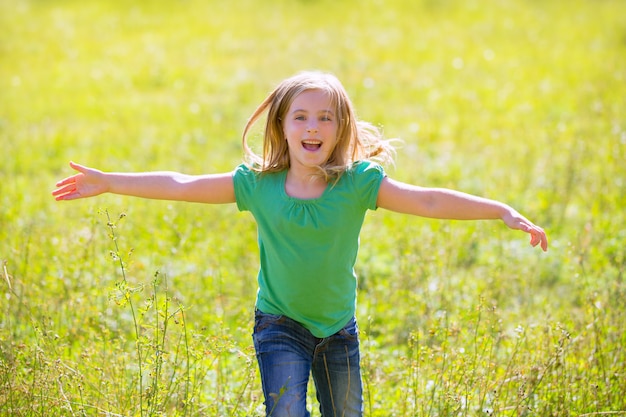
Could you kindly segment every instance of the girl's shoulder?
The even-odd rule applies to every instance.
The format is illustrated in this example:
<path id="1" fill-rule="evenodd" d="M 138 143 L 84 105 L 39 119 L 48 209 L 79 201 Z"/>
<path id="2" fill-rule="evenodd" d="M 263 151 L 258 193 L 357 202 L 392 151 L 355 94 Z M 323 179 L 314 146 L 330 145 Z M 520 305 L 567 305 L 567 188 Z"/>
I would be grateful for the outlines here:
<path id="1" fill-rule="evenodd" d="M 269 172 L 263 172 L 259 169 L 253 165 L 246 163 L 242 163 L 236 167 L 233 172 L 233 176 L 246 177 L 249 179 L 256 179 L 263 175 L 267 174 Z"/>
<path id="2" fill-rule="evenodd" d="M 257 165 L 246 163 L 245 162 L 238 165 L 233 171 L 234 175 L 239 175 L 259 177 L 269 175 L 280 175 L 286 173 L 287 169 L 283 169 L 273 170 L 275 169 L 261 170 Z"/>
<path id="3" fill-rule="evenodd" d="M 234 175 L 254 175 L 258 172 L 256 171 L 255 171 L 253 167 L 246 163 L 241 163 L 236 167 L 234 171 Z"/>
<path id="4" fill-rule="evenodd" d="M 383 179 L 386 175 L 382 166 L 375 162 L 367 160 L 359 160 L 351 164 L 348 168 L 345 173 L 340 179 L 343 185 L 341 187 L 357 198 L 363 208 L 375 210 L 378 192 Z"/>
<path id="5" fill-rule="evenodd" d="M 373 161 L 365 160 L 358 160 L 349 165 L 346 172 L 352 175 L 360 175 L 365 174 L 376 175 L 376 174 L 385 176 L 384 168 L 378 163 Z"/>
<path id="6" fill-rule="evenodd" d="M 354 162 L 348 166 L 345 172 L 339 180 L 344 182 L 348 186 L 357 189 L 368 188 L 373 185 L 379 184 L 386 175 L 384 168 L 379 163 L 367 160 L 360 160 Z"/>
<path id="7" fill-rule="evenodd" d="M 273 172 L 263 172 L 252 165 L 243 162 L 242 164 L 238 165 L 233 172 L 233 178 L 236 187 L 239 186 L 256 187 L 261 184 L 272 184 L 283 181 L 286 174 L 286 170 L 284 170 Z"/>

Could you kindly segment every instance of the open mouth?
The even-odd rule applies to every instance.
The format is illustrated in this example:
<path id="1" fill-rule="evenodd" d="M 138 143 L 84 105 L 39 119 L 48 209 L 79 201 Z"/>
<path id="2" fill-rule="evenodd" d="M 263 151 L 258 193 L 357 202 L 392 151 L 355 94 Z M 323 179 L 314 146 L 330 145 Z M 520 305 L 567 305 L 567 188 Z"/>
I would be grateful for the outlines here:
<path id="1" fill-rule="evenodd" d="M 303 148 L 309 151 L 314 151 L 318 150 L 321 146 L 323 142 L 316 140 L 303 140 L 302 143 Z"/>

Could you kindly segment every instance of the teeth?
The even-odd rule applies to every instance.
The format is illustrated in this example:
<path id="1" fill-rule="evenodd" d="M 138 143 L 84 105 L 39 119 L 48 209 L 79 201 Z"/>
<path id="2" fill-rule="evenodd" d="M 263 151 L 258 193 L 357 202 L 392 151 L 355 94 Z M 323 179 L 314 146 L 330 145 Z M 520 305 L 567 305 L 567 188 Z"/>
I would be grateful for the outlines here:
<path id="1" fill-rule="evenodd" d="M 322 141 L 318 140 L 303 140 L 302 143 L 303 148 L 309 151 L 315 151 L 321 149 L 322 143 Z"/>

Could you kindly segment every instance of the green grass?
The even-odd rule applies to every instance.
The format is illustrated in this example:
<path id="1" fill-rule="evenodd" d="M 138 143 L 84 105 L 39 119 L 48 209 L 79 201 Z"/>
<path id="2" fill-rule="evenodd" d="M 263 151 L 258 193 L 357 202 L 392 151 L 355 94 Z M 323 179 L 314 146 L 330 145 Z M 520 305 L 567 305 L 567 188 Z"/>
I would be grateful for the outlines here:
<path id="1" fill-rule="evenodd" d="M 0 263 L 0 415 L 262 416 L 262 397 L 250 335 L 258 263 L 254 220 L 230 206 L 213 206 L 141 200 L 111 195 L 68 203 L 56 203 L 49 194 L 57 180 L 70 174 L 68 159 L 108 170 L 177 170 L 190 173 L 223 172 L 241 161 L 240 134 L 249 115 L 278 81 L 302 69 L 322 69 L 336 73 L 353 98 L 361 118 L 383 126 L 387 136 L 404 139 L 391 177 L 421 185 L 449 187 L 506 201 L 547 229 L 552 245 L 547 255 L 528 247 L 525 235 L 508 230 L 501 223 L 432 221 L 380 211 L 369 214 L 361 238 L 359 303 L 366 416 L 626 416 L 626 287 L 624 283 L 626 251 L 626 4 L 621 0 L 375 1 L 279 0 L 275 2 L 145 1 L 0 0 Z"/>

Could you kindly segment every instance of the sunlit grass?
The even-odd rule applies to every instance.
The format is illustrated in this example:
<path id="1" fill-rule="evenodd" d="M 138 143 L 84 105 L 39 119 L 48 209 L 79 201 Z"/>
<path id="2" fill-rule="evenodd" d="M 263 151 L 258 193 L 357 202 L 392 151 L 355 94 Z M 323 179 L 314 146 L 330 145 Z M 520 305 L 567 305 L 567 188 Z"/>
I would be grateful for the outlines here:
<path id="1" fill-rule="evenodd" d="M 528 247 L 524 234 L 511 232 L 498 222 L 444 222 L 419 219 L 378 211 L 367 216 L 358 266 L 360 288 L 358 316 L 362 334 L 366 416 L 563 416 L 624 415 L 626 411 L 625 245 L 626 165 L 626 5 L 619 1 L 363 1 L 203 2 L 44 1 L 0 0 L 0 137 L 3 155 L 0 171 L 0 415 L 187 415 L 262 416 L 262 398 L 250 336 L 257 264 L 256 230 L 252 218 L 234 208 L 142 200 L 110 195 L 71 203 L 55 203 L 49 194 L 56 180 L 69 174 L 68 159 L 109 170 L 176 170 L 194 173 L 229 171 L 241 160 L 240 133 L 250 113 L 279 80 L 300 70 L 314 68 L 332 71 L 344 82 L 362 118 L 383 126 L 387 135 L 404 141 L 390 176 L 417 184 L 450 187 L 506 201 L 548 230 L 552 245 L 547 255 Z M 115 221 L 115 242 L 111 237 L 106 210 Z M 136 307 L 134 318 L 125 295 Z"/>

